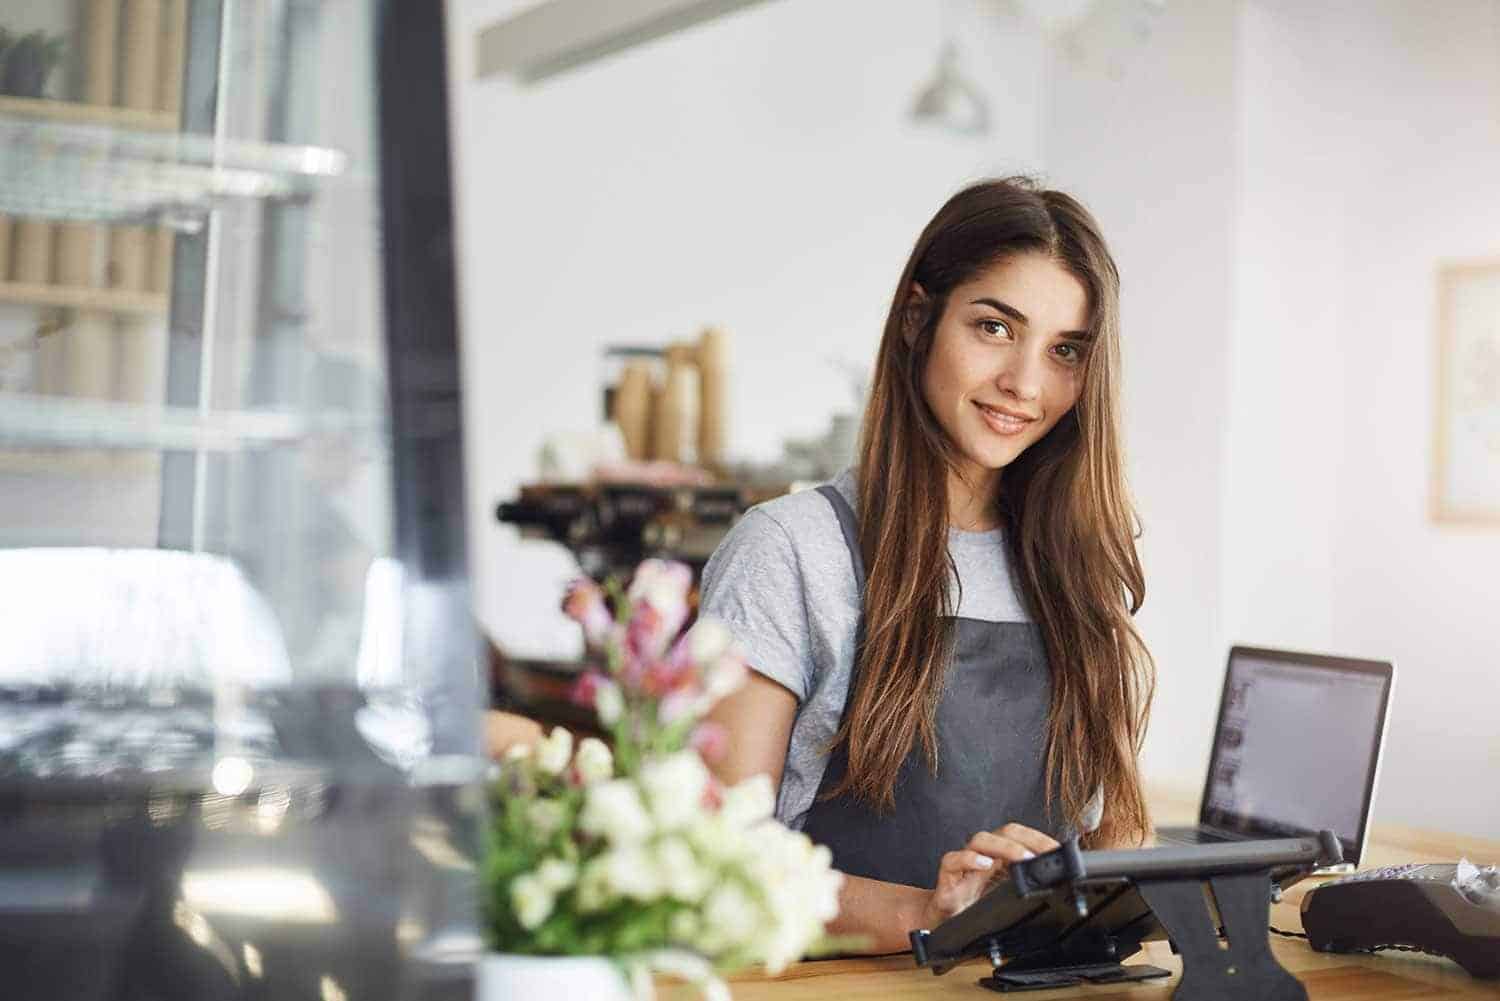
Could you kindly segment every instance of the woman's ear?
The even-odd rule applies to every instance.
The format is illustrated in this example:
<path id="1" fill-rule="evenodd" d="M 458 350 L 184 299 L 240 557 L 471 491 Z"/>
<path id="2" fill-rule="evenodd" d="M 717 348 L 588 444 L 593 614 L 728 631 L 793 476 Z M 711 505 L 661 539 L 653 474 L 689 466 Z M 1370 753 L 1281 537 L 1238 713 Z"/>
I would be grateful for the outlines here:
<path id="1" fill-rule="evenodd" d="M 927 320 L 930 300 L 925 290 L 920 283 L 913 281 L 902 311 L 903 338 L 908 348 L 914 346 L 918 334 Z"/>

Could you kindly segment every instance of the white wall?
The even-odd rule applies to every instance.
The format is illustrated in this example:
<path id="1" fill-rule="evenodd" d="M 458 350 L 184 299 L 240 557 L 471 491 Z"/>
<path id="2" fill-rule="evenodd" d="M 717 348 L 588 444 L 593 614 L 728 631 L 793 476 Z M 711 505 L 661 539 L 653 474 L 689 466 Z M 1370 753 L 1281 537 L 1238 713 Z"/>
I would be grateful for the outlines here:
<path id="1" fill-rule="evenodd" d="M 1225 520 L 1225 622 L 1227 638 L 1395 659 L 1399 675 L 1377 815 L 1385 820 L 1493 835 L 1500 826 L 1500 796 L 1493 772 L 1500 760 L 1500 718 L 1487 707 L 1500 703 L 1500 640 L 1489 625 L 1497 607 L 1500 533 L 1438 527 L 1428 519 L 1436 350 L 1436 269 L 1441 260 L 1496 255 L 1500 243 L 1500 5 L 1482 0 L 1446 2 L 1441 16 L 1398 1 L 1317 5 L 1261 0 L 1243 5 L 1240 40 L 1241 191 Z"/>
<path id="2" fill-rule="evenodd" d="M 1228 421 L 1224 435 L 1229 456 L 1223 506 L 1223 625 L 1227 641 L 1305 649 L 1329 649 L 1333 643 L 1332 572 L 1347 365 L 1339 337 L 1347 157 L 1330 139 L 1330 117 L 1345 101 L 1326 78 L 1333 26 L 1307 4 L 1241 4 L 1235 62 L 1238 76 L 1236 228 Z"/>
<path id="3" fill-rule="evenodd" d="M 1435 374 L 1436 269 L 1440 260 L 1500 256 L 1500 4 L 1475 0 L 1445 3 L 1441 20 L 1392 0 L 1382 0 L 1382 19 L 1348 17 L 1350 100 L 1365 128 L 1354 137 L 1349 180 L 1348 238 L 1343 262 L 1344 322 L 1341 333 L 1351 390 L 1340 479 L 1342 521 L 1336 534 L 1335 639 L 1339 646 L 1385 652 L 1397 659 L 1402 675 L 1380 808 L 1386 815 L 1419 825 L 1440 818 L 1479 835 L 1500 833 L 1500 734 L 1499 531 L 1439 528 L 1427 518 Z"/>

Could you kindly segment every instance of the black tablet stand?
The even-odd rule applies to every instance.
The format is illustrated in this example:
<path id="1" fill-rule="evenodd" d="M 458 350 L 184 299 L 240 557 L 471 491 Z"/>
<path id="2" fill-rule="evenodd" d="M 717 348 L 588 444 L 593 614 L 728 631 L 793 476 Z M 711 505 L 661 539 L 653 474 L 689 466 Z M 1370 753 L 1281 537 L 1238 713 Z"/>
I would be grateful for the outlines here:
<path id="1" fill-rule="evenodd" d="M 911 932 L 916 963 L 942 974 L 964 959 L 987 955 L 993 971 L 978 984 L 999 992 L 1048 989 L 1082 983 L 1114 983 L 1170 976 L 1170 971 L 1155 966 L 1123 963 L 1147 940 L 1165 938 L 1182 958 L 1183 971 L 1173 1001 L 1307 1001 L 1306 988 L 1275 959 L 1269 947 L 1269 905 L 1282 889 L 1316 867 L 1342 861 L 1338 840 L 1326 830 L 1315 837 L 1125 852 L 1082 852 L 1074 839 L 1051 853 L 1010 866 L 1009 877 L 973 906 L 933 930 Z"/>

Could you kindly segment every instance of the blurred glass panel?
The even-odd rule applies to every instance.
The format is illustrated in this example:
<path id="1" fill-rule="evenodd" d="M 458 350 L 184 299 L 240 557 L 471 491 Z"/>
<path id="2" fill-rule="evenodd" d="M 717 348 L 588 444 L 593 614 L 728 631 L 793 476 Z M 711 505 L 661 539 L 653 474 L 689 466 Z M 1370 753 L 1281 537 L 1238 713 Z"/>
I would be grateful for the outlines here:
<path id="1" fill-rule="evenodd" d="M 463 636 L 467 613 L 463 580 L 431 580 L 397 558 L 377 146 L 376 13 L 389 10 L 368 0 L 91 0 L 54 4 L 0 0 L 0 418 L 0 956 L 26 997 L 139 998 L 464 996 L 464 977 L 425 978 L 422 965 L 475 947 L 473 873 L 481 801 L 473 793 L 477 673 L 424 649 L 434 635 Z"/>

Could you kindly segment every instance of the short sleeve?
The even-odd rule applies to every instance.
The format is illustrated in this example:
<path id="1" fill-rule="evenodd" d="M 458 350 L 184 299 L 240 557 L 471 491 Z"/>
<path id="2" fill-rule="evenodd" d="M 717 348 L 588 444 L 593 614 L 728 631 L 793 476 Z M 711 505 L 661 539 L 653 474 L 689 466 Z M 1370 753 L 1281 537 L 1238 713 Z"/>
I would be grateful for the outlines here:
<path id="1" fill-rule="evenodd" d="M 753 669 L 791 691 L 801 704 L 811 689 L 813 667 L 802 571 L 790 537 L 779 521 L 753 508 L 731 528 L 704 568 L 700 596 L 700 615 L 721 621 L 735 637 Z"/>

